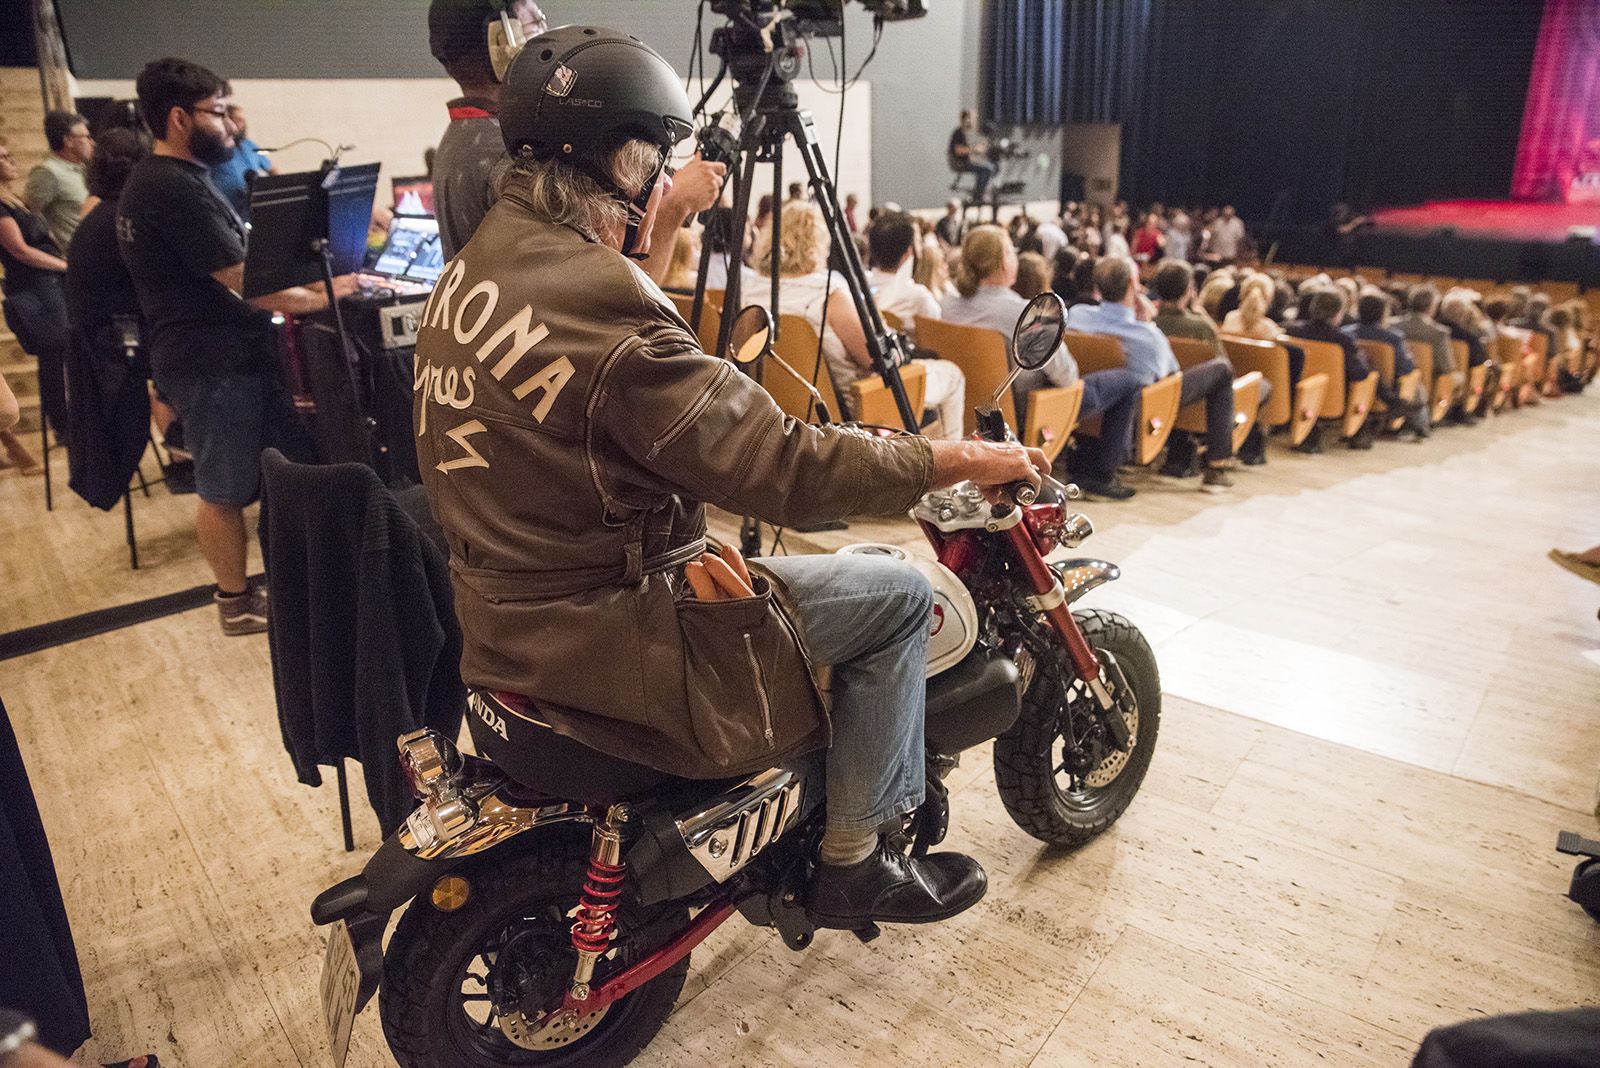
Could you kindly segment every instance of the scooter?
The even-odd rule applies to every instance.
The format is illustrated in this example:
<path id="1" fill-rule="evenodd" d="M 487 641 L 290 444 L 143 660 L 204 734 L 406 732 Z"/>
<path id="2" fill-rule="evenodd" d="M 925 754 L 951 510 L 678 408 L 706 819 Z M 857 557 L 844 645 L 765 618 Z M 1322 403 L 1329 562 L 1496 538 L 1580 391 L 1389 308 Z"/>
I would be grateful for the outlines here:
<path id="1" fill-rule="evenodd" d="M 312 905 L 313 920 L 330 928 L 320 989 L 334 1062 L 342 1067 L 355 1017 L 379 989 L 381 1021 L 391 1051 L 402 1068 L 626 1065 L 653 1039 L 676 1004 L 694 947 L 737 912 L 752 924 L 773 928 L 794 951 L 807 949 L 816 934 L 802 903 L 824 823 L 820 765 L 809 759 L 733 781 L 688 781 L 604 756 L 546 729 L 533 747 L 507 747 L 508 724 L 530 730 L 539 713 L 528 697 L 475 691 L 469 695 L 469 725 L 478 756 L 464 755 L 443 735 L 424 729 L 399 738 L 400 760 L 420 805 L 357 875 L 325 890 Z M 936 562 L 915 561 L 935 588 L 926 709 L 927 798 L 900 829 L 897 844 L 919 856 L 945 837 L 951 811 L 944 781 L 964 751 L 992 739 L 997 792 L 1017 826 L 1040 841 L 1072 849 L 1103 833 L 1131 803 L 1148 769 L 1159 729 L 1161 691 L 1155 656 L 1135 625 L 1115 613 L 1072 609 L 1085 594 L 1120 575 L 1111 563 L 1084 558 L 1045 562 L 1056 547 L 1075 548 L 1093 532 L 1088 519 L 1065 508 L 1077 490 L 1047 478 L 1039 489 L 1018 482 L 995 504 L 969 483 L 927 494 L 911 512 L 935 550 Z M 1030 301 L 1012 334 L 1013 373 L 978 416 L 980 436 L 1001 442 L 1011 436 L 997 403 L 1019 371 L 1043 366 L 1064 336 L 1065 306 L 1052 292 Z M 771 358 L 771 315 L 754 305 L 740 313 L 729 354 L 741 363 Z M 896 546 L 856 545 L 842 551 L 905 555 Z M 405 908 L 385 948 L 382 938 L 393 912 Z M 868 942 L 881 932 L 870 924 L 854 934 Z"/>

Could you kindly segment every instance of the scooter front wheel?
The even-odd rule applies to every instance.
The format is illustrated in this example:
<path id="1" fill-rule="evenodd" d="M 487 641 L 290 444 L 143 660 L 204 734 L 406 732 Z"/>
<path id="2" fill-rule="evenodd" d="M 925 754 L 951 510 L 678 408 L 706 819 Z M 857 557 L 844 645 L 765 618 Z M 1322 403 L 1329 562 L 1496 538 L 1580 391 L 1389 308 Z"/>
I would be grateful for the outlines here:
<path id="1" fill-rule="evenodd" d="M 1073 614 L 1092 648 L 1113 655 L 1134 698 L 1124 716 L 1131 740 L 1127 752 L 1111 747 L 1098 723 L 1095 700 L 1062 649 L 1053 663 L 1039 663 L 1016 723 L 994 741 L 994 765 L 998 792 L 1011 818 L 1029 835 L 1050 844 L 1077 848 L 1102 833 L 1125 811 L 1142 784 L 1152 756 L 1159 728 L 1162 692 L 1155 657 L 1140 631 L 1125 616 L 1094 609 Z"/>
<path id="2" fill-rule="evenodd" d="M 569 934 L 587 868 L 584 842 L 553 839 L 529 852 L 503 859 L 490 855 L 464 872 L 470 888 L 467 904 L 445 913 L 423 896 L 414 901 L 398 923 L 385 954 L 380 1000 L 384 1034 L 401 1068 L 619 1068 L 633 1060 L 661 1029 L 677 1000 L 690 964 L 687 956 L 658 977 L 603 1010 L 570 1025 L 548 1023 L 534 1009 L 561 1000 L 576 959 Z M 643 912 L 625 902 L 618 909 L 614 948 L 596 967 L 596 982 L 641 958 L 687 924 L 687 910 L 680 904 Z"/>

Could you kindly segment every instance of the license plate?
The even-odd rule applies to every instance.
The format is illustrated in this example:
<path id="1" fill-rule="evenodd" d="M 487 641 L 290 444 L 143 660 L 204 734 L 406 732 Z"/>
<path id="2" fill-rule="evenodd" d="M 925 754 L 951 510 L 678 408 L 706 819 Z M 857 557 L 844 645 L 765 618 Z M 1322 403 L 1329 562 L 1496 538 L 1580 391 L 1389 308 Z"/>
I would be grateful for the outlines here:
<path id="1" fill-rule="evenodd" d="M 320 984 L 321 1003 L 335 1068 L 343 1068 L 347 1056 L 361 982 L 361 974 L 348 924 L 340 919 L 330 929 Z"/>

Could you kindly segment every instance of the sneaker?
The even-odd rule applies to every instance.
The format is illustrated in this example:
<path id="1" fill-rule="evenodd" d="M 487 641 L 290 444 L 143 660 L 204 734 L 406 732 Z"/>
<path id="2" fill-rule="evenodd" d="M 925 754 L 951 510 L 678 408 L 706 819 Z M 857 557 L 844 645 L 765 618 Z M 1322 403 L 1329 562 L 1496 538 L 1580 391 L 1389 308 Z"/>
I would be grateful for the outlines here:
<path id="1" fill-rule="evenodd" d="M 1087 499 L 1094 500 L 1120 501 L 1132 498 L 1136 491 L 1114 477 L 1110 480 L 1103 482 L 1084 479 L 1078 480 L 1077 484 Z"/>
<path id="2" fill-rule="evenodd" d="M 977 903 L 986 893 L 987 878 L 978 862 L 960 853 L 942 852 L 911 858 L 881 840 L 878 848 L 863 861 L 846 865 L 818 864 L 806 896 L 807 914 L 815 925 L 822 928 L 861 930 L 874 923 L 929 923 L 949 919 Z"/>
<path id="3" fill-rule="evenodd" d="M 1218 493 L 1227 490 L 1235 485 L 1234 480 L 1226 469 L 1218 467 L 1208 467 L 1204 473 L 1200 488 L 1201 492 L 1210 493 Z"/>
<path id="4" fill-rule="evenodd" d="M 238 596 L 226 597 L 215 591 L 213 598 L 218 608 L 222 630 L 227 636 L 238 636 L 264 632 L 268 625 L 268 612 L 267 599 L 264 590 L 253 588 Z"/>

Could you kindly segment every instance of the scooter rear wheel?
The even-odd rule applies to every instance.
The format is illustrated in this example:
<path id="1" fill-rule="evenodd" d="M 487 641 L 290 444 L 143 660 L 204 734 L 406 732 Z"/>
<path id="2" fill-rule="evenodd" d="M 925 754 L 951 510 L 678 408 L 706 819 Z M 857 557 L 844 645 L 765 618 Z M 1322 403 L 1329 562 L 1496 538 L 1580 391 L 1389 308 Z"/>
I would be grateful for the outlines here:
<path id="1" fill-rule="evenodd" d="M 1151 760 L 1160 724 L 1161 688 L 1155 657 L 1140 631 L 1124 616 L 1095 609 L 1074 614 L 1091 647 L 1114 656 L 1134 696 L 1134 709 L 1125 716 L 1133 744 L 1126 753 L 1106 746 L 1092 768 L 1070 771 L 1075 749 L 1068 728 L 1083 723 L 1095 700 L 1075 674 L 1064 649 L 1055 664 L 1040 664 L 1025 696 L 1017 722 L 994 741 L 994 765 L 998 792 L 1010 816 L 1024 831 L 1043 842 L 1068 847 L 1079 847 L 1104 832 L 1124 812 L 1141 786 Z"/>
<path id="2" fill-rule="evenodd" d="M 400 1068 L 568 1068 L 619 1068 L 633 1060 L 661 1029 L 677 1000 L 689 968 L 688 956 L 649 983 L 571 1028 L 549 1026 L 515 1012 L 501 1016 L 499 1007 L 513 1001 L 540 1006 L 560 997 L 570 979 L 575 959 L 569 931 L 587 867 L 585 841 L 556 839 L 516 857 L 489 857 L 464 872 L 471 888 L 468 903 L 453 912 L 440 912 L 424 895 L 410 905 L 397 926 L 385 954 L 379 1004 L 385 1036 Z M 626 904 L 618 909 L 615 948 L 596 968 L 596 982 L 644 956 L 687 922 L 687 909 L 668 905 L 645 913 Z"/>

